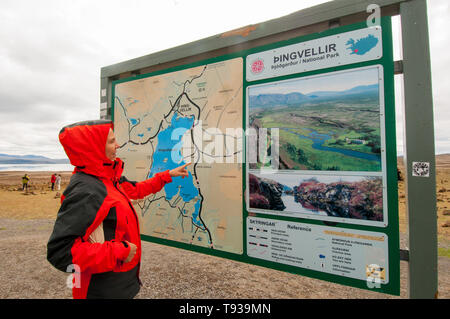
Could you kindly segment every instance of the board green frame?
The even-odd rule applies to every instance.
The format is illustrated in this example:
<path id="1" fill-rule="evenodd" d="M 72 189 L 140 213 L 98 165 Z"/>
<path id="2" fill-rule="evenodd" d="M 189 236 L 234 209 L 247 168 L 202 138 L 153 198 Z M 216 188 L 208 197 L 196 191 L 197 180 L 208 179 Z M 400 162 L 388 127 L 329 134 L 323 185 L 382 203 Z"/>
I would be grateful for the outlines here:
<path id="1" fill-rule="evenodd" d="M 142 240 L 233 260 L 291 273 L 378 292 L 396 295 L 400 295 L 400 256 L 398 210 L 396 141 L 395 116 L 394 69 L 391 22 L 390 17 L 382 17 L 381 21 L 383 45 L 383 55 L 381 59 L 300 73 L 277 77 L 277 81 L 303 77 L 382 64 L 384 71 L 385 139 L 387 188 L 388 220 L 388 227 L 380 227 L 328 222 L 316 220 L 295 218 L 248 212 L 243 198 L 243 255 L 200 247 L 179 242 L 145 235 L 141 235 Z M 366 281 L 350 278 L 253 258 L 247 255 L 247 246 L 246 221 L 248 216 L 253 216 L 316 225 L 325 225 L 345 229 L 380 232 L 386 234 L 388 239 L 389 280 L 388 284 L 382 284 L 377 288 L 369 288 Z M 111 115 L 114 122 L 115 85 L 126 82 L 157 75 L 186 69 L 239 57 L 243 58 L 244 62 L 243 77 L 243 120 L 242 127 L 246 128 L 246 95 L 247 87 L 251 85 L 260 84 L 274 81 L 273 78 L 249 82 L 246 81 L 246 74 L 245 59 L 247 55 L 310 40 L 368 27 L 365 22 L 361 22 L 321 32 L 272 43 L 237 52 L 153 72 L 128 77 L 112 81 L 111 100 L 112 110 Z M 242 164 L 243 182 L 242 191 L 245 195 L 246 175 L 246 167 Z"/>

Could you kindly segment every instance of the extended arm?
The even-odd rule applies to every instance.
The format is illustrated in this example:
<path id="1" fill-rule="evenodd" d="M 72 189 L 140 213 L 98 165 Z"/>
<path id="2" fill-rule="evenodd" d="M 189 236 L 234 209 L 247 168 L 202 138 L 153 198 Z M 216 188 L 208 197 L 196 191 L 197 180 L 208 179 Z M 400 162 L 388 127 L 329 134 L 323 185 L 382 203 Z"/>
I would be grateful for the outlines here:
<path id="1" fill-rule="evenodd" d="M 122 176 L 119 182 L 122 187 L 130 199 L 141 199 L 150 194 L 157 193 L 162 189 L 165 184 L 170 183 L 172 179 L 169 173 L 169 170 L 163 172 L 155 174 L 155 176 L 151 178 L 144 181 L 140 182 L 129 181 L 126 177 Z"/>
<path id="2" fill-rule="evenodd" d="M 133 182 L 128 180 L 124 177 L 121 177 L 120 182 L 119 182 L 123 189 L 131 199 L 141 199 L 150 194 L 156 193 L 160 191 L 165 184 L 172 182 L 172 177 L 176 177 L 180 176 L 183 178 L 188 176 L 188 172 L 185 168 L 191 163 L 188 163 L 171 170 L 167 170 L 163 172 L 157 173 L 156 172 L 155 176 L 142 182 Z"/>

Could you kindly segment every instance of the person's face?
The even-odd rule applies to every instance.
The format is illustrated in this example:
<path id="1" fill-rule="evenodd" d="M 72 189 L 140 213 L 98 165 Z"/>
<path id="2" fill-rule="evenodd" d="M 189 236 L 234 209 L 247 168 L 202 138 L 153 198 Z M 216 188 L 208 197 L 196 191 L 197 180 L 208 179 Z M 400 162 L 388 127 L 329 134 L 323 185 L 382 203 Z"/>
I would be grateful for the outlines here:
<path id="1" fill-rule="evenodd" d="M 106 144 L 105 151 L 106 157 L 112 161 L 114 161 L 116 158 L 116 151 L 119 146 L 117 143 L 114 133 L 112 129 L 110 129 L 107 139 Z"/>

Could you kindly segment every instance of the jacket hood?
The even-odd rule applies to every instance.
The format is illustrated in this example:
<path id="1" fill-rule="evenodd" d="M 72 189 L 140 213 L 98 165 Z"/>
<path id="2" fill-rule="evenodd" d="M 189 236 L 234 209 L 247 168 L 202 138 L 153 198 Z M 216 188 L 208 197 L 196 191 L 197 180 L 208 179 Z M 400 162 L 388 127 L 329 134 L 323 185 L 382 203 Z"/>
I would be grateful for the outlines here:
<path id="1" fill-rule="evenodd" d="M 117 166 L 124 166 L 120 159 L 116 159 L 116 161 L 112 161 L 106 157 L 105 151 L 106 143 L 109 132 L 113 127 L 112 121 L 102 120 L 94 120 L 79 122 L 63 127 L 59 134 L 59 139 L 71 163 L 75 168 L 74 172 L 80 171 L 100 177 L 110 178 L 114 178 L 117 174 L 116 170 Z"/>

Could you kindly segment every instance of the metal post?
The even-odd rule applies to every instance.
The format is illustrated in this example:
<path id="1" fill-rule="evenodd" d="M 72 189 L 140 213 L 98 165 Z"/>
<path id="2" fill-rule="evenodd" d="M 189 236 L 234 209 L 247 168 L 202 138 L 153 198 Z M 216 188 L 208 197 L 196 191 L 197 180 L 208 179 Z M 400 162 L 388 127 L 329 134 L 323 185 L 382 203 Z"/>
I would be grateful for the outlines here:
<path id="1" fill-rule="evenodd" d="M 405 145 L 404 154 L 406 174 L 407 209 L 409 228 L 409 298 L 437 298 L 437 224 L 435 155 L 433 110 L 430 57 L 426 0 L 412 0 L 400 4 L 403 44 L 404 95 L 405 99 L 404 113 L 405 129 Z"/>

